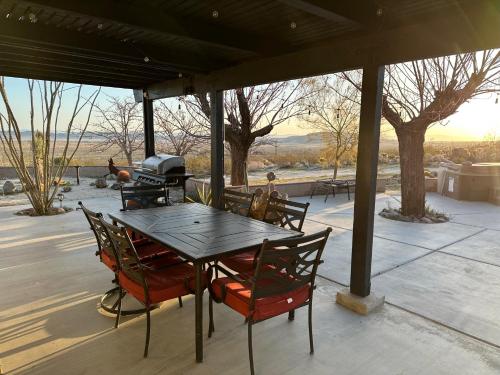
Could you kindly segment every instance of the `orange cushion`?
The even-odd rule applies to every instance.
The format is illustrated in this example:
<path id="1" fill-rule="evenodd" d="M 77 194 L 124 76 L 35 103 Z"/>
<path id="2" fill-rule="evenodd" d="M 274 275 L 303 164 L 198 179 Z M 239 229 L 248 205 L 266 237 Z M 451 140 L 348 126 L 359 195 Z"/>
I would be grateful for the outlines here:
<path id="1" fill-rule="evenodd" d="M 110 256 L 105 248 L 101 253 L 101 261 L 109 268 L 114 271 L 116 270 L 116 262 L 114 258 L 115 257 Z"/>
<path id="2" fill-rule="evenodd" d="M 133 242 L 140 259 L 146 263 L 150 262 L 159 257 L 164 258 L 173 258 L 169 260 L 170 264 L 174 258 L 178 261 L 180 261 L 180 259 L 174 252 L 167 248 L 163 246 L 147 240 L 141 239 Z M 114 256 L 111 250 L 103 247 L 101 254 L 101 259 L 104 264 L 109 268 L 114 271 L 116 270 L 116 261 Z"/>
<path id="3" fill-rule="evenodd" d="M 182 263 L 171 267 L 155 270 L 146 270 L 144 271 L 149 293 L 149 301 L 153 304 L 189 294 L 194 290 L 195 284 L 195 278 L 194 267 L 186 263 Z M 130 294 L 140 301 L 145 303 L 146 299 L 144 293 L 144 289 L 142 285 L 128 277 L 125 273 L 120 272 L 119 277 L 120 285 Z M 206 285 L 206 272 L 203 275 L 203 285 Z M 186 287 L 186 282 L 189 287 Z"/>
<path id="4" fill-rule="evenodd" d="M 249 310 L 251 291 L 249 285 L 244 285 L 227 276 L 223 278 L 215 279 L 212 283 L 213 290 L 218 298 L 222 298 L 222 290 L 224 285 L 226 289 L 226 293 L 224 303 L 246 317 L 251 317 L 256 321 L 265 319 L 291 311 L 308 301 L 310 286 L 306 285 L 287 293 L 278 295 L 261 298 L 255 301 L 255 309 L 253 313 Z M 239 275 L 240 278 L 246 278 L 242 275 Z"/>
<path id="5" fill-rule="evenodd" d="M 254 262 L 256 254 L 259 249 L 255 249 L 246 252 L 233 255 L 222 258 L 220 261 L 223 265 L 238 273 L 248 273 L 254 271 Z"/>
<path id="6" fill-rule="evenodd" d="M 166 247 L 156 243 L 145 240 L 139 240 L 133 242 L 135 248 L 138 254 L 140 259 L 156 256 L 164 255 L 168 253 L 175 254 L 172 250 Z"/>

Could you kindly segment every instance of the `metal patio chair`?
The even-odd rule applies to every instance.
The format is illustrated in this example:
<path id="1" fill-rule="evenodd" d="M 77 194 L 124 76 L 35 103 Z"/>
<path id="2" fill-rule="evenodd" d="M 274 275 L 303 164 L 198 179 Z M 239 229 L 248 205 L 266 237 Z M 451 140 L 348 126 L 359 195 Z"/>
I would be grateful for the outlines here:
<path id="1" fill-rule="evenodd" d="M 312 305 L 316 274 L 326 242 L 332 229 L 328 228 L 318 233 L 302 237 L 277 241 L 264 241 L 258 256 L 257 265 L 254 276 L 246 274 L 233 275 L 228 272 L 222 271 L 228 276 L 214 279 L 209 286 L 210 295 L 209 300 L 209 329 L 208 336 L 211 337 L 214 331 L 213 302 L 223 303 L 244 316 L 248 325 L 248 343 L 251 374 L 254 375 L 254 368 L 252 338 L 252 326 L 257 323 L 282 314 L 287 313 L 304 306 L 308 306 L 308 318 L 310 353 L 314 352 L 312 325 Z"/>
<path id="2" fill-rule="evenodd" d="M 164 185 L 139 185 L 125 184 L 120 186 L 122 205 L 122 211 L 166 206 L 171 205 L 169 195 L 169 189 Z"/>
<path id="3" fill-rule="evenodd" d="M 112 282 L 116 283 L 118 279 L 118 258 L 108 234 L 101 223 L 102 214 L 97 212 L 92 211 L 85 207 L 81 201 L 78 203 L 85 216 L 96 239 L 98 249 L 94 254 L 99 257 L 100 261 L 104 264 L 116 275 Z M 140 258 L 144 262 L 156 262 L 160 261 L 167 264 L 171 264 L 184 262 L 181 258 L 171 251 L 155 243 L 141 239 L 133 241 Z M 105 301 L 114 301 L 114 296 L 119 292 L 119 287 L 114 287 L 103 294 L 100 303 L 101 308 L 106 311 L 113 314 L 117 314 L 118 296 L 110 308 Z M 127 310 L 120 311 L 122 315 L 130 315 L 145 312 L 142 308 L 141 309 Z M 182 308 L 182 300 L 179 298 L 179 304 Z"/>
<path id="4" fill-rule="evenodd" d="M 315 184 L 312 189 L 310 197 L 311 199 L 318 187 L 326 187 L 327 190 L 324 201 L 326 203 L 331 191 L 332 196 L 335 197 L 335 189 L 344 187 L 347 191 L 349 201 L 351 199 L 350 194 L 350 189 L 356 186 L 355 181 L 349 180 L 339 180 L 331 178 L 332 179 L 317 180 Z"/>
<path id="5" fill-rule="evenodd" d="M 148 355 L 151 322 L 150 313 L 153 306 L 162 302 L 194 293 L 195 271 L 193 266 L 186 262 L 170 264 L 164 264 L 160 262 L 145 263 L 141 259 L 126 229 L 106 222 L 101 217 L 100 221 L 107 232 L 118 256 L 118 286 L 119 290 L 118 311 L 115 322 L 115 329 L 119 324 L 123 291 L 132 296 L 145 306 L 147 324 L 146 329 L 146 336 L 144 352 L 144 358 Z M 208 281 L 207 272 L 203 272 L 205 287 Z"/>
<path id="6" fill-rule="evenodd" d="M 309 203 L 302 203 L 270 197 L 265 210 L 263 221 L 273 224 L 295 231 L 302 233 L 302 227 L 309 207 Z M 256 264 L 256 256 L 261 247 L 241 253 L 226 257 L 220 260 L 223 265 L 238 273 L 248 273 L 254 271 Z"/>
<path id="7" fill-rule="evenodd" d="M 122 204 L 122 211 L 123 211 L 161 207 L 170 205 L 169 190 L 163 185 L 144 185 L 122 184 L 120 188 Z M 140 233 L 137 233 L 130 229 L 128 229 L 130 235 L 133 240 L 140 239 L 145 239 Z"/>
<path id="8" fill-rule="evenodd" d="M 224 200 L 224 204 L 225 210 L 239 215 L 248 216 L 250 215 L 252 206 L 254 201 L 255 195 L 254 193 L 249 193 L 231 189 L 225 189 L 223 194 Z"/>

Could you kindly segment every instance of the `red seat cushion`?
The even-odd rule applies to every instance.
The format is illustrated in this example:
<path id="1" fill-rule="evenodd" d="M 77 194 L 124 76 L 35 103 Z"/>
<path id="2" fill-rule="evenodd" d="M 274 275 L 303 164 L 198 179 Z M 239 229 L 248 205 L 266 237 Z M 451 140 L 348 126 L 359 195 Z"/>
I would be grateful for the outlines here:
<path id="1" fill-rule="evenodd" d="M 108 254 L 109 249 L 103 249 L 101 253 L 101 261 L 109 268 L 114 271 L 116 270 L 116 262 L 114 258 Z"/>
<path id="2" fill-rule="evenodd" d="M 147 262 L 156 258 L 160 257 L 164 259 L 169 258 L 175 258 L 180 262 L 180 258 L 171 250 L 163 246 L 150 241 L 146 239 L 140 239 L 133 242 L 135 248 L 141 261 Z M 104 264 L 109 268 L 114 271 L 116 270 L 116 261 L 114 256 L 111 250 L 103 247 L 101 254 L 101 259 Z"/>
<path id="3" fill-rule="evenodd" d="M 154 304 L 181 296 L 191 294 L 195 286 L 195 276 L 194 267 L 187 263 L 182 263 L 177 265 L 159 269 L 148 269 L 143 272 L 148 286 L 149 298 L 150 303 Z M 119 280 L 121 287 L 140 301 L 145 303 L 146 299 L 144 293 L 144 288 L 142 284 L 134 280 L 123 272 L 119 272 Z M 204 286 L 206 286 L 207 280 L 207 275 L 204 271 L 202 281 Z"/>
<path id="4" fill-rule="evenodd" d="M 223 302 L 241 314 L 246 317 L 251 317 L 256 321 L 265 319 L 291 311 L 308 301 L 310 288 L 309 284 L 300 287 L 288 293 L 261 298 L 255 301 L 255 308 L 252 315 L 250 308 L 251 289 L 249 285 L 244 285 L 228 277 L 216 279 L 212 282 L 212 288 L 217 298 L 221 299 L 223 294 L 222 290 L 225 286 L 226 294 Z M 245 278 L 245 275 L 237 275 L 241 278 Z M 267 283 L 268 287 L 271 284 Z"/>
<path id="5" fill-rule="evenodd" d="M 254 262 L 256 254 L 259 249 L 254 249 L 249 251 L 225 257 L 220 260 L 220 263 L 232 270 L 238 273 L 249 273 L 253 272 L 254 268 Z"/>

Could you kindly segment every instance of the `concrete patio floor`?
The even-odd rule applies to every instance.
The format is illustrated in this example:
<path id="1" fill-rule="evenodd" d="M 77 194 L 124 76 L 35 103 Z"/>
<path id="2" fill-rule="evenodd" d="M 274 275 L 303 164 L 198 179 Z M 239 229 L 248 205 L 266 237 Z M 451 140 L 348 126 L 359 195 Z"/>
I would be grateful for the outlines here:
<path id="1" fill-rule="evenodd" d="M 500 371 L 500 207 L 477 202 L 458 202 L 432 193 L 427 197 L 431 205 L 452 215 L 451 223 L 430 225 L 402 223 L 376 217 L 372 274 L 373 291 L 386 296 L 386 304 L 368 317 L 359 316 L 334 303 L 336 291 L 349 283 L 353 203 L 340 194 L 324 203 L 323 197 L 301 198 L 312 203 L 304 229 L 309 233 L 329 225 L 335 228 L 325 253 L 314 304 L 315 355 L 309 356 L 307 336 L 307 310 L 297 311 L 295 322 L 288 322 L 285 315 L 255 325 L 254 336 L 256 370 L 259 374 L 496 374 Z M 83 374 L 106 373 L 139 374 L 248 374 L 246 328 L 240 316 L 222 305 L 215 305 L 216 330 L 212 338 L 204 342 L 205 360 L 201 365 L 194 362 L 194 300 L 186 296 L 183 309 L 172 301 L 153 313 L 150 358 L 142 359 L 145 328 L 144 316 L 124 318 L 119 329 L 113 329 L 113 319 L 98 312 L 97 307 L 101 293 L 110 288 L 112 275 L 94 256 L 94 239 L 82 214 L 74 212 L 61 216 L 38 218 L 19 217 L 12 214 L 23 207 L 0 207 L 0 281 L 2 296 L 0 315 L 0 358 L 3 374 Z M 89 206 L 104 212 L 119 208 L 120 201 L 113 197 L 86 200 Z M 381 194 L 377 198 L 377 211 L 389 204 L 397 206 L 397 197 Z M 208 327 L 205 310 L 204 330 Z M 65 204 L 75 207 L 76 201 Z"/>

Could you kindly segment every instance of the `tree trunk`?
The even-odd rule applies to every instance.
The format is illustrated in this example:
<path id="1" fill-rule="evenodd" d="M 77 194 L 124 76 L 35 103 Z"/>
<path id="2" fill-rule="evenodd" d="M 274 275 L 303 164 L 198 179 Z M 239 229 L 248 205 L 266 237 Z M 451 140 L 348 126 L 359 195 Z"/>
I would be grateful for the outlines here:
<path id="1" fill-rule="evenodd" d="M 231 185 L 236 186 L 242 185 L 245 183 L 246 165 L 248 155 L 249 151 L 249 147 L 245 147 L 239 144 L 230 144 L 231 164 Z"/>
<path id="2" fill-rule="evenodd" d="M 336 180 L 337 178 L 339 163 L 338 158 L 336 158 L 334 162 L 334 169 L 333 180 Z"/>
<path id="3" fill-rule="evenodd" d="M 124 151 L 127 160 L 128 166 L 132 166 L 133 162 L 132 157 L 132 152 L 125 151 L 125 153 Z"/>
<path id="4" fill-rule="evenodd" d="M 397 135 L 399 144 L 400 166 L 401 172 L 401 210 L 403 215 L 408 216 L 414 216 L 421 219 L 425 214 L 425 186 L 424 163 L 424 152 L 425 128 L 423 129 L 402 129 L 397 131 Z"/>

